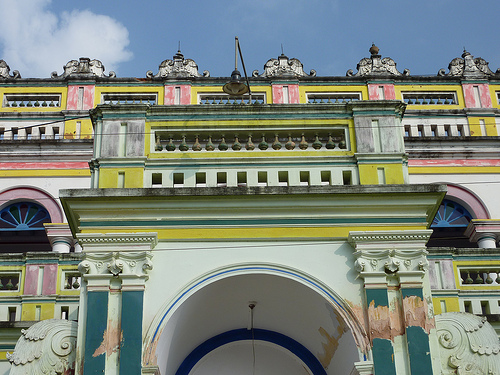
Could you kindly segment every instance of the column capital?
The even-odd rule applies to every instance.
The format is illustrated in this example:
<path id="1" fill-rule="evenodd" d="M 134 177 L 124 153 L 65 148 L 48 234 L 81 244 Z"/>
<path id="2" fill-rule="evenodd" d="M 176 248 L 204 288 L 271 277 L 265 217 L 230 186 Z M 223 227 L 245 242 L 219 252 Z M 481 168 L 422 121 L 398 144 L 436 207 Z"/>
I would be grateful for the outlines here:
<path id="1" fill-rule="evenodd" d="M 391 275 L 399 277 L 400 284 L 420 284 L 423 277 L 428 269 L 427 252 L 425 246 L 432 232 L 431 230 L 422 230 L 420 231 L 390 231 L 358 232 L 350 232 L 348 240 L 351 245 L 357 250 L 354 254 L 355 258 L 355 268 L 365 280 L 365 284 L 380 284 L 387 283 L 386 277 Z"/>
<path id="2" fill-rule="evenodd" d="M 496 248 L 496 242 L 500 237 L 500 219 L 472 219 L 468 225 L 465 231 L 465 236 L 469 237 L 470 242 L 477 242 L 481 248 Z"/>
<path id="3" fill-rule="evenodd" d="M 100 287 L 108 286 L 112 280 L 120 280 L 127 290 L 143 290 L 144 285 L 148 278 L 147 272 L 153 268 L 152 257 L 152 252 L 109 252 L 107 253 L 89 253 L 85 254 L 84 260 L 79 264 L 78 269 L 83 276 L 83 278 L 89 282 L 89 286 Z"/>
<path id="4" fill-rule="evenodd" d="M 65 253 L 69 253 L 71 248 L 75 242 L 70 228 L 67 223 L 44 223 L 45 230 L 50 243 L 54 252 Z"/>

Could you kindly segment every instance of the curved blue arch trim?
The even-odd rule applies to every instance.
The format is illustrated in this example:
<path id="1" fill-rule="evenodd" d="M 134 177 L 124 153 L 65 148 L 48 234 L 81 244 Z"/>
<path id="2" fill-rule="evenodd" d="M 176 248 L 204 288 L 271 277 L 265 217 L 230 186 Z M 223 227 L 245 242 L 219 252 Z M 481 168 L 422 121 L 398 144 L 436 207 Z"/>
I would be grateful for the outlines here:
<path id="1" fill-rule="evenodd" d="M 247 329 L 236 329 L 220 334 L 209 339 L 193 350 L 184 360 L 177 371 L 175 375 L 188 375 L 193 368 L 202 358 L 213 350 L 219 347 L 232 342 L 244 340 L 252 340 L 252 331 Z M 306 348 L 301 344 L 288 336 L 272 331 L 261 329 L 254 329 L 253 339 L 257 340 L 271 342 L 288 350 L 303 361 L 308 367 L 314 375 L 326 375 L 326 371 L 316 357 Z"/>
<path id="2" fill-rule="evenodd" d="M 151 340 L 151 342 L 154 342 L 160 328 L 165 318 L 175 305 L 188 293 L 199 285 L 206 281 L 214 278 L 221 275 L 238 271 L 253 270 L 269 270 L 285 274 L 294 275 L 292 276 L 297 277 L 302 280 L 309 284 L 314 286 L 322 291 L 335 302 L 336 305 L 346 312 L 344 308 L 336 299 L 333 295 L 324 288 L 316 283 L 302 276 L 292 272 L 270 267 L 242 267 L 239 268 L 223 271 L 210 276 L 198 282 L 180 295 L 168 309 L 162 317 L 157 327 Z"/>

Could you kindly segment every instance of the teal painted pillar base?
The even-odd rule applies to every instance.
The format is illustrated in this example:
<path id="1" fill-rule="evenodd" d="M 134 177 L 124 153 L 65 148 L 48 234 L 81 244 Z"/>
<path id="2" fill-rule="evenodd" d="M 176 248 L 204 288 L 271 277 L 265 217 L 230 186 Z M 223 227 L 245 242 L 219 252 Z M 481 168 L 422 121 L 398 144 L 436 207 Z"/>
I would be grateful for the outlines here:
<path id="1" fill-rule="evenodd" d="M 105 353 L 100 354 L 96 352 L 103 341 L 103 336 L 107 329 L 108 293 L 107 291 L 89 291 L 87 295 L 87 313 L 85 333 L 85 349 L 83 369 L 83 375 L 105 374 Z"/>
<path id="2" fill-rule="evenodd" d="M 370 328 L 370 332 L 372 343 L 372 350 L 375 375 L 396 375 L 396 373 L 393 344 L 390 338 L 376 337 L 377 332 Z M 389 316 L 388 311 L 389 307 L 387 289 L 378 288 L 374 289 L 366 289 L 366 295 L 369 314 L 369 323 L 371 327 L 379 326 L 384 323 L 387 323 L 387 328 L 390 332 L 390 321 L 380 322 L 375 320 L 375 316 L 380 314 L 375 313 L 376 310 L 387 310 L 387 316 Z"/>
<path id="3" fill-rule="evenodd" d="M 424 302 L 423 293 L 421 288 L 403 288 L 401 292 L 405 317 L 409 316 L 413 317 L 412 321 L 405 321 L 409 357 L 411 374 L 414 375 L 429 375 L 433 374 L 428 333 L 424 329 L 427 316 L 427 310 Z M 411 314 L 407 314 L 406 306 L 411 306 Z"/>
<path id="4" fill-rule="evenodd" d="M 123 336 L 120 349 L 120 358 L 119 362 L 121 373 L 125 373 L 133 375 L 137 375 L 141 374 L 142 362 L 142 334 L 143 312 L 143 299 L 144 291 L 122 291 L 121 327 Z"/>

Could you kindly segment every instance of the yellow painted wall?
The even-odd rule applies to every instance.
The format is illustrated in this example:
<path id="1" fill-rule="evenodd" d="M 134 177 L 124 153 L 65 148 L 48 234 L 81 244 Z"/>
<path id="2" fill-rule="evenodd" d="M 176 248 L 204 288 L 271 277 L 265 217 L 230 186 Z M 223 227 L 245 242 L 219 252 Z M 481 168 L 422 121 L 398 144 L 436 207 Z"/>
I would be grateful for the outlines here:
<path id="1" fill-rule="evenodd" d="M 82 119 L 73 120 L 69 120 L 65 121 L 64 134 L 64 139 L 78 139 L 77 134 L 77 121 L 81 122 L 80 131 L 80 139 L 88 139 L 92 138 L 93 130 L 91 120 L 82 118 Z"/>
<path id="2" fill-rule="evenodd" d="M 378 173 L 378 168 L 384 168 L 385 176 L 385 184 L 404 184 L 404 177 L 403 168 L 402 164 L 358 164 L 359 171 L 360 185 L 365 185 L 380 184 Z"/>
<path id="3" fill-rule="evenodd" d="M 471 136 L 497 136 L 499 135 L 497 126 L 494 117 L 470 117 L 469 115 L 468 119 L 469 127 Z M 480 124 L 480 120 L 484 121 L 485 128 L 486 130 L 486 134 L 482 134 L 481 126 Z"/>
<path id="4" fill-rule="evenodd" d="M 0 89 L 0 98 L 2 105 L 1 112 L 53 112 L 62 110 L 66 109 L 67 97 L 67 86 L 53 87 L 48 86 L 38 87 L 27 87 L 17 86 L 15 87 L 6 87 Z M 60 107 L 3 107 L 4 99 L 4 94 L 61 94 Z"/>
<path id="5" fill-rule="evenodd" d="M 128 167 L 126 168 L 101 168 L 99 174 L 99 188 L 119 188 L 118 183 L 118 177 L 119 173 L 124 172 L 124 188 L 140 188 L 144 187 L 143 177 L 144 173 L 142 168 Z"/>
<path id="6" fill-rule="evenodd" d="M 368 100 L 369 97 L 368 92 L 368 87 L 365 85 L 335 85 L 337 86 L 327 85 L 308 86 L 299 85 L 299 103 L 307 103 L 307 93 L 344 93 L 360 92 L 361 94 L 362 100 Z"/>
<path id="7" fill-rule="evenodd" d="M 444 312 L 459 312 L 460 310 L 459 300 L 458 297 L 433 297 L 433 303 L 434 311 L 435 315 L 438 315 Z M 442 301 L 444 301 L 446 306 L 446 311 L 442 311 L 441 302 Z"/>
<path id="8" fill-rule="evenodd" d="M 53 319 L 54 317 L 54 313 L 55 303 L 26 303 L 26 302 L 22 304 L 22 308 L 21 321 L 33 321 L 37 320 L 36 317 L 36 307 L 40 305 L 40 320 Z"/>

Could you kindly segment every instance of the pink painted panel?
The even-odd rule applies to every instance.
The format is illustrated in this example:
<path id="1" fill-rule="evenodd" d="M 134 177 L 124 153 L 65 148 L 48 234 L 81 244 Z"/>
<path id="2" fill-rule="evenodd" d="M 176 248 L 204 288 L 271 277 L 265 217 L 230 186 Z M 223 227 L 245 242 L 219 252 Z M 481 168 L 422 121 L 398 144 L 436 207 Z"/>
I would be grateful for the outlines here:
<path id="1" fill-rule="evenodd" d="M 491 108 L 492 106 L 492 102 L 490 93 L 489 86 L 488 84 L 479 84 L 478 86 L 480 94 L 481 102 L 483 108 Z"/>
<path id="2" fill-rule="evenodd" d="M 282 104 L 283 102 L 283 85 L 272 85 L 272 89 L 273 101 L 271 101 L 275 104 Z"/>
<path id="3" fill-rule="evenodd" d="M 394 86 L 393 84 L 368 84 L 369 100 L 394 100 L 396 99 Z M 384 98 L 380 98 L 379 95 L 379 87 L 383 87 L 384 91 Z"/>
<path id="4" fill-rule="evenodd" d="M 57 271 L 58 269 L 56 264 L 50 264 L 44 266 L 43 285 L 42 295 L 49 295 L 56 294 L 57 275 Z"/>
<path id="5" fill-rule="evenodd" d="M 38 282 L 38 278 L 39 266 L 37 265 L 27 265 L 26 268 L 26 272 L 24 286 L 24 294 L 27 295 L 36 295 Z"/>
<path id="6" fill-rule="evenodd" d="M 379 93 L 378 89 L 380 85 L 370 84 L 368 84 L 369 101 L 370 100 L 379 100 Z"/>
<path id="7" fill-rule="evenodd" d="M 179 104 L 183 105 L 187 105 L 191 104 L 191 85 L 165 85 L 165 89 L 164 104 L 167 105 L 175 105 L 175 89 L 176 87 L 180 88 L 180 97 Z"/>
<path id="8" fill-rule="evenodd" d="M 49 213 L 52 223 L 63 223 L 63 218 L 62 209 L 52 196 L 38 189 L 26 187 L 20 187 L 16 188 L 10 188 L 0 193 L 0 209 L 5 204 L 15 203 L 15 201 L 28 200 L 34 201 L 44 207 Z"/>
<path id="9" fill-rule="evenodd" d="M 396 100 L 395 91 L 394 85 L 390 84 L 386 84 L 385 86 L 384 84 L 384 89 L 385 99 L 388 100 Z"/>
<path id="10" fill-rule="evenodd" d="M 295 104 L 299 103 L 299 85 L 297 84 L 291 84 L 293 85 L 288 85 L 289 91 L 289 103 L 291 103 Z"/>
<path id="11" fill-rule="evenodd" d="M 94 104 L 94 100 L 95 86 L 93 85 L 69 85 L 68 88 L 67 105 L 67 109 L 72 110 L 78 110 L 78 96 L 79 88 L 82 87 L 84 88 L 84 91 L 82 107 L 83 110 L 87 110 L 93 108 Z"/>
<path id="12" fill-rule="evenodd" d="M 462 86 L 463 88 L 465 104 L 466 107 L 471 108 L 477 107 L 475 100 L 474 95 L 473 84 L 463 84 Z"/>

